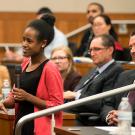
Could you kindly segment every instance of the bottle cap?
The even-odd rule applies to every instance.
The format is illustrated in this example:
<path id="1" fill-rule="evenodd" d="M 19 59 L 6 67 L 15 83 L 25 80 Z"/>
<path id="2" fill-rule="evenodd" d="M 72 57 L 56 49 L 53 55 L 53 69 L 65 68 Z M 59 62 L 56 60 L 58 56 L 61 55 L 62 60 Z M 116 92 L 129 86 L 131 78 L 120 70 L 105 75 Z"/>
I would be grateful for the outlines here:
<path id="1" fill-rule="evenodd" d="M 3 82 L 3 87 L 10 87 L 10 84 L 8 79 L 5 79 Z"/>

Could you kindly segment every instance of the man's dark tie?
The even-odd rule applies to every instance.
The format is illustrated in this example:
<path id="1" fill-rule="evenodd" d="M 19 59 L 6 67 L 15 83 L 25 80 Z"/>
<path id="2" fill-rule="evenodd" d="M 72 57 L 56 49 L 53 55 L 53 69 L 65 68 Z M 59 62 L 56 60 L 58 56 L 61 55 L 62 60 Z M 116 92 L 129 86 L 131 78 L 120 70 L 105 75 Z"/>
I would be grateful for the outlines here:
<path id="1" fill-rule="evenodd" d="M 91 76 L 90 75 L 90 79 L 89 77 L 83 84 L 83 87 L 86 85 L 96 77 L 99 73 L 96 69 Z"/>
<path id="2" fill-rule="evenodd" d="M 95 77 L 99 74 L 99 71 L 95 70 L 91 75 L 82 85 L 79 89 L 80 91 L 82 89 L 83 92 L 83 88 L 89 84 L 91 83 L 89 82 L 92 82 Z M 77 89 L 76 91 L 78 91 Z"/>
<path id="3" fill-rule="evenodd" d="M 130 91 L 128 94 L 128 98 L 129 102 L 133 107 L 135 103 L 135 90 L 132 90 L 134 91 Z"/>

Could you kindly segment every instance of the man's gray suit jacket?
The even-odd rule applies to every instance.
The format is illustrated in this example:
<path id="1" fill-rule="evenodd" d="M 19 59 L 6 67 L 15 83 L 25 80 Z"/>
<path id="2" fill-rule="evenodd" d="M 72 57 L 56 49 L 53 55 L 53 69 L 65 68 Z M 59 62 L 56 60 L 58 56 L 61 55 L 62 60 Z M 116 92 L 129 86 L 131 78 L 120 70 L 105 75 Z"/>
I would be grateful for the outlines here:
<path id="1" fill-rule="evenodd" d="M 104 122 L 105 122 L 106 117 L 109 111 L 113 110 L 117 110 L 119 105 L 121 101 L 122 96 L 123 97 L 126 97 L 128 94 L 128 92 L 123 92 L 125 93 L 121 93 L 111 97 L 109 97 L 105 99 L 104 100 L 104 105 L 101 111 L 101 117 Z M 116 80 L 115 88 L 117 88 L 132 84 L 134 82 L 135 78 L 135 70 L 127 70 L 129 71 L 125 71 L 120 74 L 117 81 Z M 133 107 L 132 105 L 133 113 L 133 124 L 135 127 L 135 103 Z"/>
<path id="2" fill-rule="evenodd" d="M 90 78 L 90 77 L 96 69 L 97 68 L 95 68 L 88 73 L 88 75 L 84 76 L 80 81 L 77 86 L 76 85 L 75 91 L 79 90 L 81 88 L 83 89 L 80 98 L 82 98 L 97 94 L 99 93 L 113 89 L 114 87 L 115 82 L 118 76 L 123 70 L 122 66 L 119 64 L 115 62 L 112 63 L 112 64 L 108 66 L 105 70 L 89 83 L 84 87 L 82 88 L 83 83 L 89 78 Z M 96 113 L 100 113 L 100 110 L 102 106 L 102 101 L 104 100 L 98 100 L 96 101 L 91 103 L 91 102 L 84 105 L 82 105 L 73 109 L 72 110 L 72 111 L 77 113 L 84 112 Z"/>

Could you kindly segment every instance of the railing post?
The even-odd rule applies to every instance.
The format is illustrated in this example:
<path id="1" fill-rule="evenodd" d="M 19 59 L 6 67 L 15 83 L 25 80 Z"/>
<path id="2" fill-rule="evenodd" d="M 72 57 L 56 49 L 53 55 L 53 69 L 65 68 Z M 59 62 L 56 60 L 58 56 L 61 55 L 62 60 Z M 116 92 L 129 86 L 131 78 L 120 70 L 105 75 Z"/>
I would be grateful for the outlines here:
<path id="1" fill-rule="evenodd" d="M 55 115 L 56 114 L 52 113 L 51 126 L 51 135 L 55 135 L 54 129 L 55 125 Z"/>

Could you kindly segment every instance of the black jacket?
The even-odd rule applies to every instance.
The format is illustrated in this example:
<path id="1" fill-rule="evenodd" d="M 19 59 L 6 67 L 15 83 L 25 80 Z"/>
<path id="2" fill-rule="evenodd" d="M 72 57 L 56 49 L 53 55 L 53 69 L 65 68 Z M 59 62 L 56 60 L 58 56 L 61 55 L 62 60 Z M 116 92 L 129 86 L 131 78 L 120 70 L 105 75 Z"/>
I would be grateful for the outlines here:
<path id="1" fill-rule="evenodd" d="M 105 121 L 106 117 L 109 111 L 113 110 L 117 110 L 119 105 L 121 101 L 121 98 L 127 96 L 128 94 L 128 92 L 123 92 L 125 93 L 118 94 L 114 96 L 106 98 L 105 100 L 104 98 L 104 105 L 102 109 L 101 114 L 102 121 L 106 122 Z M 115 88 L 117 88 L 132 84 L 134 82 L 135 78 L 135 70 L 127 70 L 129 71 L 124 71 L 124 72 L 120 74 L 120 77 L 119 75 L 117 82 L 116 80 Z M 133 106 L 133 124 L 135 127 L 135 106 Z"/>
<path id="2" fill-rule="evenodd" d="M 118 76 L 123 70 L 121 66 L 122 65 L 120 65 L 115 62 L 114 62 L 106 69 L 100 74 L 92 81 L 87 85 L 86 84 L 86 88 L 85 86 L 82 91 L 86 91 L 81 93 L 83 94 L 79 97 L 82 98 L 86 97 L 96 94 L 113 89 L 114 87 L 115 82 Z M 100 113 L 100 110 L 103 104 L 102 105 L 103 101 L 104 100 L 98 100 L 96 101 L 91 103 L 91 102 L 81 106 L 77 107 L 71 110 L 74 112 L 78 112 L 76 113 L 83 112 Z M 83 77 L 78 84 L 75 89 L 75 91 L 79 90 L 82 86 L 83 83 L 91 76 L 95 69 L 93 69 L 93 70 L 89 72 L 89 74 Z"/>

